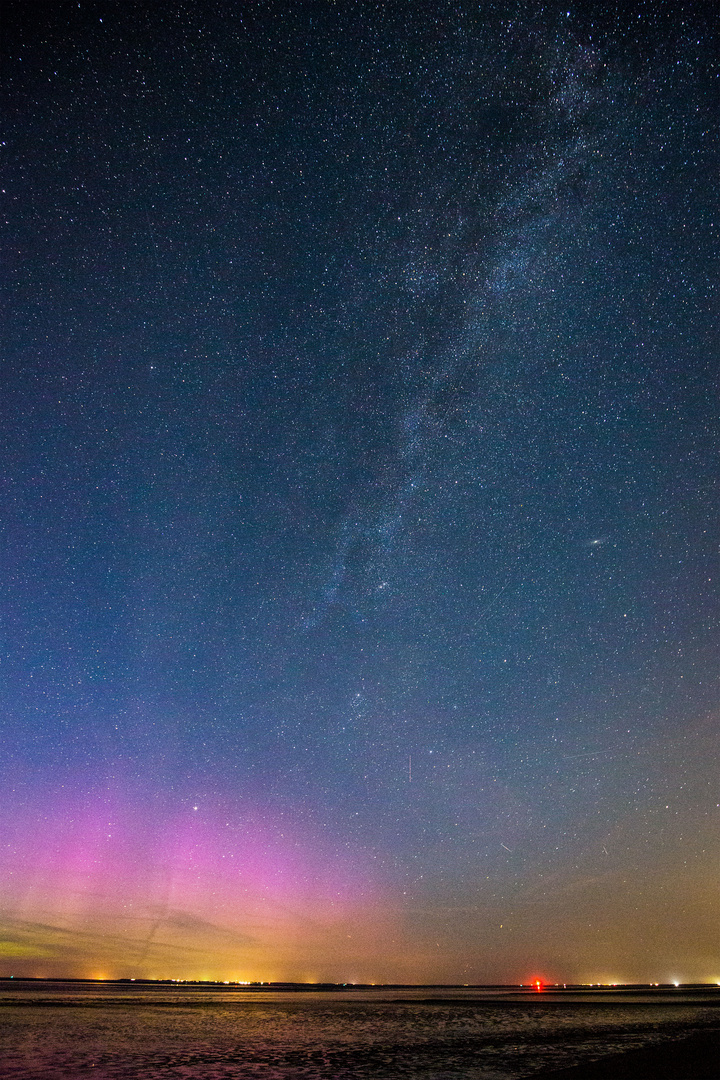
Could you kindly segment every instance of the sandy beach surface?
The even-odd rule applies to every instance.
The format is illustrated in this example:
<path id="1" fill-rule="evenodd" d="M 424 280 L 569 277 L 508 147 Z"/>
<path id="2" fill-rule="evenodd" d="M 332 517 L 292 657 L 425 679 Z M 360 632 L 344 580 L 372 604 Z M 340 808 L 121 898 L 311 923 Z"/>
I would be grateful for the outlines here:
<path id="1" fill-rule="evenodd" d="M 533 994 L 510 989 L 414 988 L 287 992 L 224 987 L 44 982 L 6 982 L 0 986 L 0 1076 L 6 1080 L 74 1080 L 87 1074 L 97 1080 L 286 1080 L 643 1080 L 720 1080 L 720 998 L 716 989 L 644 993 L 598 992 Z"/>

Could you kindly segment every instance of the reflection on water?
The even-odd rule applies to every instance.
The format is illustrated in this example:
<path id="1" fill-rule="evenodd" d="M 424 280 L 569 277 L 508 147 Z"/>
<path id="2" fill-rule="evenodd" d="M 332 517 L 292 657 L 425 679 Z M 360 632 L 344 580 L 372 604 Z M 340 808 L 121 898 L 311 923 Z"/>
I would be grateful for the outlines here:
<path id="1" fill-rule="evenodd" d="M 12 984 L 0 983 L 0 1052 L 3 1077 L 42 1080 L 90 1075 L 99 1078 L 236 1080 L 261 1077 L 265 1080 L 343 1080 L 353 1078 L 432 1080 L 506 1080 L 526 1076 L 543 1067 L 568 1065 L 613 1051 L 686 1034 L 689 1029 L 717 1024 L 716 1001 L 709 997 L 677 997 L 672 1000 L 587 998 L 553 1000 L 551 995 L 533 998 L 472 991 L 357 991 L 349 993 L 289 993 L 204 989 L 189 987 L 120 987 L 115 984 Z"/>

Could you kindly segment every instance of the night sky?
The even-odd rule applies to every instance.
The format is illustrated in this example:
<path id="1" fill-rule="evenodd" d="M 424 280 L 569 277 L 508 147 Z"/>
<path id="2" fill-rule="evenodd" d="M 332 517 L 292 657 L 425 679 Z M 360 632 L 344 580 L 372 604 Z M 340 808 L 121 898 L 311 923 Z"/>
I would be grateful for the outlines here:
<path id="1" fill-rule="evenodd" d="M 720 642 L 718 336 L 719 21 L 708 5 L 344 2 L 6 1 L 3 5 L 4 344 L 1 407 L 3 633 L 0 654 L 0 974 L 416 982 L 720 980 Z"/>

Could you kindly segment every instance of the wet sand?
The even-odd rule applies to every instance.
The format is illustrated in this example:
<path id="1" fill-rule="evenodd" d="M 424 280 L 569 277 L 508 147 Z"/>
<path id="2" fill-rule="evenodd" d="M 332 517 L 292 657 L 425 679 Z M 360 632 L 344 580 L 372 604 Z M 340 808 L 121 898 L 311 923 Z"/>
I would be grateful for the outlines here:
<path id="1" fill-rule="evenodd" d="M 477 988 L 424 988 L 286 992 L 223 987 L 44 982 L 0 983 L 0 1075 L 12 1080 L 74 1080 L 88 1074 L 99 1080 L 201 1080 L 250 1080 L 261 1075 L 276 1080 L 483 1080 L 494 1078 L 538 1080 L 720 1080 L 720 987 L 655 992 L 639 991 L 524 994 L 493 989 L 484 994 Z"/>
<path id="2" fill-rule="evenodd" d="M 533 1074 L 526 1080 L 720 1080 L 720 1029 L 694 1033 L 686 1038 L 605 1056 L 593 1062 L 557 1070 L 543 1070 Z"/>

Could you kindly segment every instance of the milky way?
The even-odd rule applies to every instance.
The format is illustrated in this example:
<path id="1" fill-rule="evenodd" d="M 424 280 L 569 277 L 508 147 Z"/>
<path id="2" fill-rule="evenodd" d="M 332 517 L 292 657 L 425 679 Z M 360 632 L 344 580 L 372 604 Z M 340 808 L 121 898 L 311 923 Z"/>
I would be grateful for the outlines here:
<path id="1" fill-rule="evenodd" d="M 108 5 L 7 3 L 4 57 L 11 102 L 5 142 L 6 350 L 2 414 L 4 483 L 0 974 L 423 981 L 720 979 L 715 878 L 719 847 L 718 740 L 717 21 L 696 9 L 596 6 L 309 4 Z"/>

